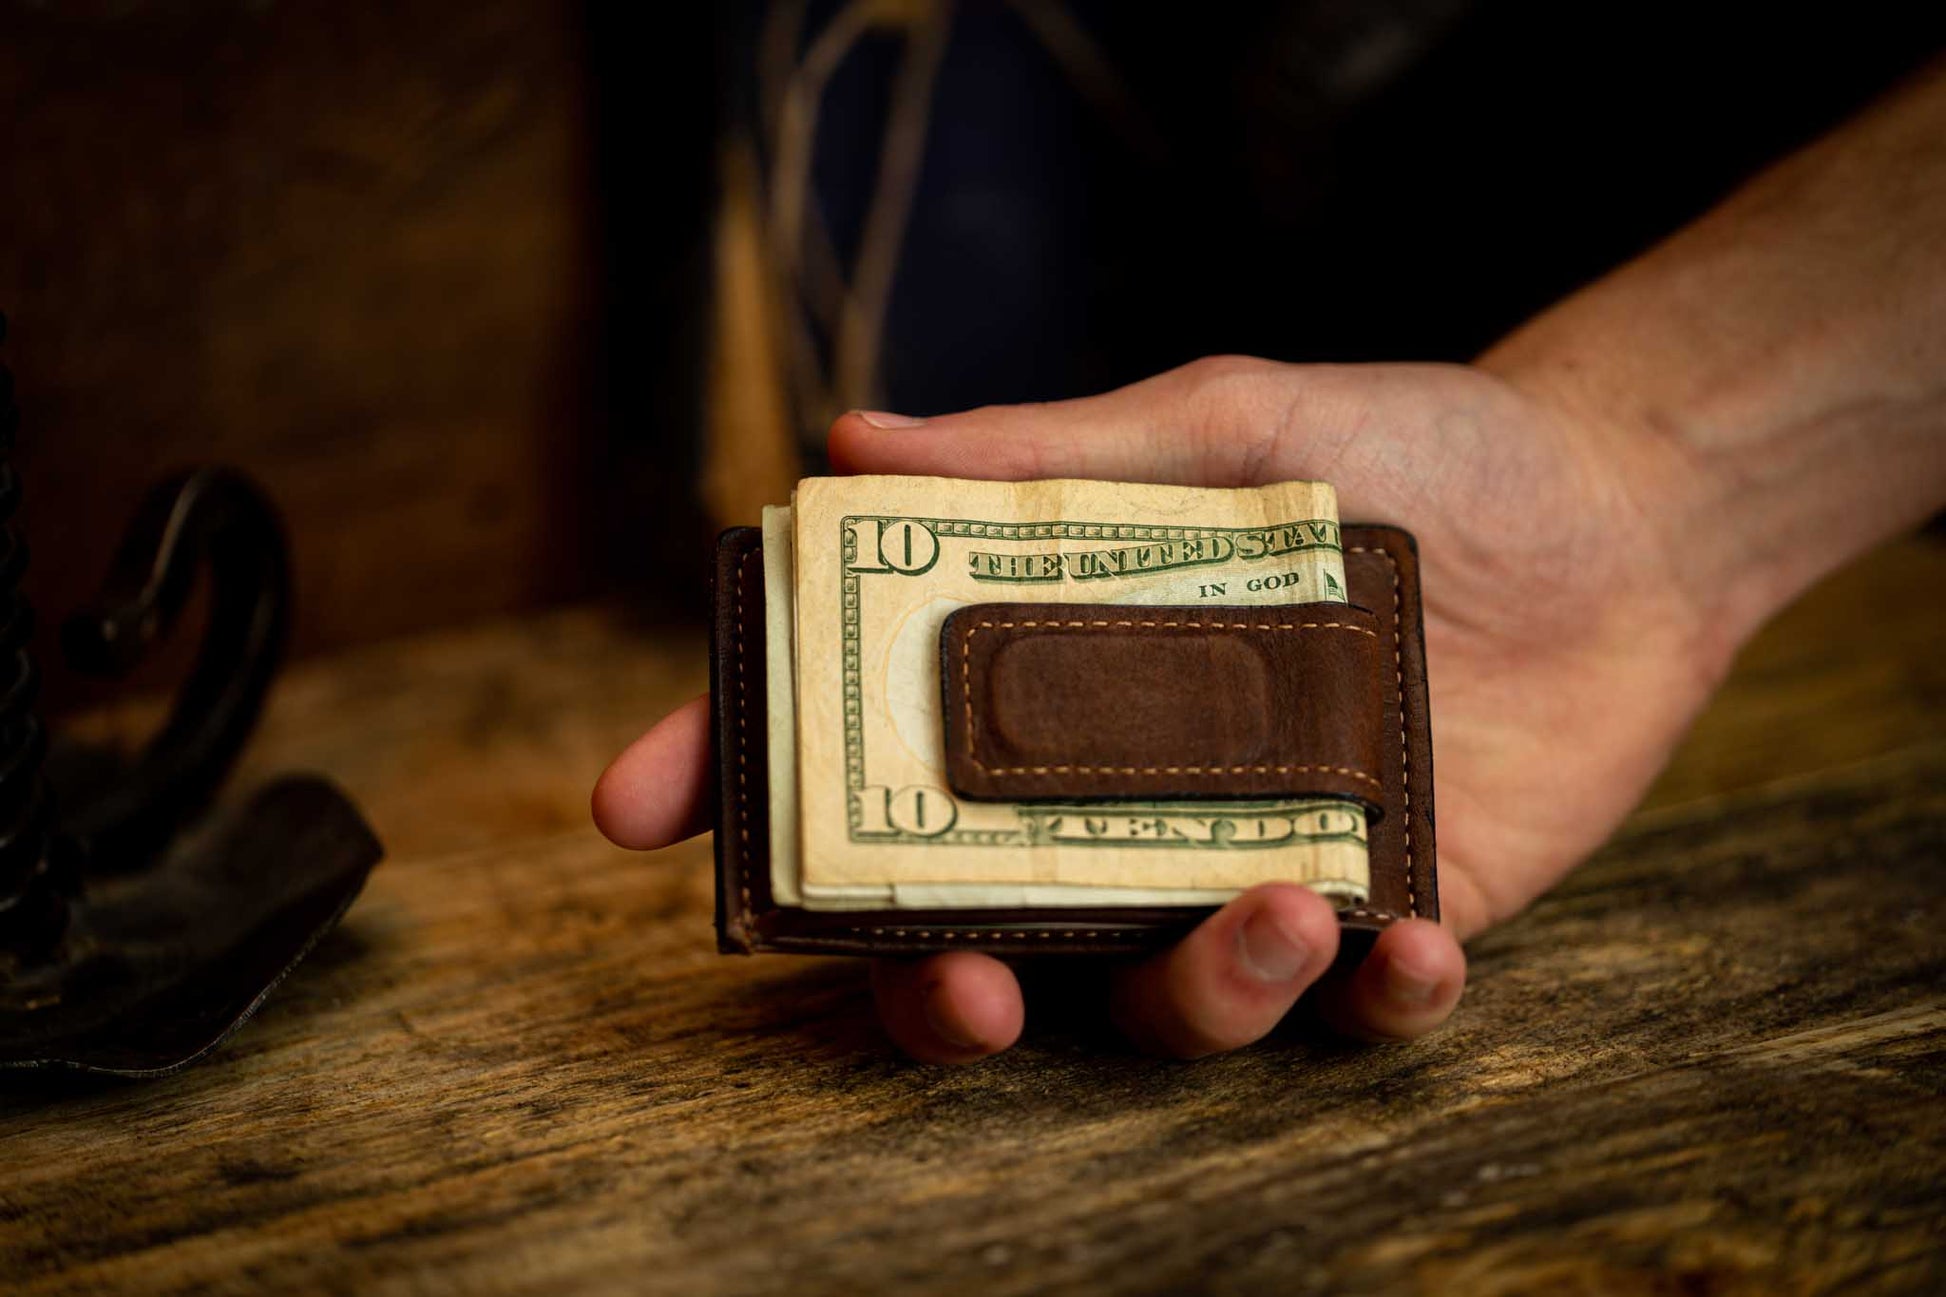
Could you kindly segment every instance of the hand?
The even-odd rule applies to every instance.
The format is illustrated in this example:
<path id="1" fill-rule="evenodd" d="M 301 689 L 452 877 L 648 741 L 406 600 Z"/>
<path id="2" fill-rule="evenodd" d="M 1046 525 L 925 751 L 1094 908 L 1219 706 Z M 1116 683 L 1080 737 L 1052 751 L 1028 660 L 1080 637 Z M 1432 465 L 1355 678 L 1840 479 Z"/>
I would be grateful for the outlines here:
<path id="1" fill-rule="evenodd" d="M 831 457 L 841 471 L 988 478 L 1086 477 L 1231 486 L 1305 477 L 1335 483 L 1345 519 L 1402 524 L 1419 537 L 1436 760 L 1442 924 L 1407 920 L 1386 930 L 1354 974 L 1325 976 L 1338 941 L 1331 908 L 1311 891 L 1272 883 L 1242 894 L 1168 952 L 1121 972 L 1111 996 L 1115 1020 L 1142 1045 L 1185 1056 L 1236 1047 L 1264 1035 L 1309 987 L 1326 1018 L 1358 1036 L 1405 1039 L 1438 1026 L 1457 1003 L 1465 972 L 1458 941 L 1518 911 L 1602 841 L 1642 793 L 1750 630 L 1814 579 L 1946 503 L 1946 238 L 1946 62 L 1937 62 L 1873 108 L 1770 170 L 1687 229 L 1522 327 L 1474 366 L 1287 366 L 1241 359 L 1206 360 L 1104 396 L 1049 405 L 986 409 L 924 421 L 854 412 L 832 428 Z M 879 1011 L 895 1040 L 922 1060 L 967 1061 L 1009 1046 L 1024 1021 L 1020 990 L 1009 968 L 981 954 L 964 952 L 877 967 Z M 668 718 L 619 757 L 594 790 L 595 820 L 618 844 L 652 849 L 699 831 L 706 794 L 706 709 L 695 703 Z"/>
<path id="2" fill-rule="evenodd" d="M 1303 887 L 1268 883 L 1240 895 L 1169 951 L 1118 974 L 1110 1011 L 1129 1037 L 1153 1050 L 1188 1057 L 1241 1046 L 1264 1036 L 1313 985 L 1325 1019 L 1366 1039 L 1407 1039 L 1437 1027 L 1458 1003 L 1466 971 L 1460 940 L 1518 911 L 1603 840 L 1642 793 L 1726 667 L 1735 639 L 1712 627 L 1677 561 L 1672 521 L 1695 513 L 1698 494 L 1670 442 L 1572 416 L 1565 403 L 1472 366 L 1301 366 L 1219 357 L 1098 397 L 1039 406 L 995 407 L 920 421 L 860 412 L 841 417 L 830 434 L 831 460 L 841 471 L 1000 479 L 1073 477 L 1233 486 L 1309 477 L 1334 483 L 1344 519 L 1401 524 L 1420 541 L 1437 777 L 1442 923 L 1411 919 L 1388 928 L 1354 974 L 1326 978 L 1339 940 L 1331 905 Z M 911 1055 L 934 1062 L 968 1061 L 1010 1046 L 1024 1022 L 1022 995 L 1010 969 L 987 955 L 962 952 L 878 965 L 873 982 L 885 1027 Z M 598 783 L 592 805 L 600 829 L 622 846 L 656 848 L 705 828 L 707 719 L 700 700 L 668 717 L 620 756 Z"/>

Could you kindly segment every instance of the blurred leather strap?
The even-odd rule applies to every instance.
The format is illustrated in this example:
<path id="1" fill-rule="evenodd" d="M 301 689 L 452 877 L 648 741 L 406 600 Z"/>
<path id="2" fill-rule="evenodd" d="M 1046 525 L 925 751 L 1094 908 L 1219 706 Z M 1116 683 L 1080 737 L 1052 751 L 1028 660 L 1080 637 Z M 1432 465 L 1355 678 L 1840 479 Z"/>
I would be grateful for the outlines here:
<path id="1" fill-rule="evenodd" d="M 1031 719 L 1010 720 L 973 741 L 995 768 L 1062 763 L 1002 757 L 1066 752 L 1074 765 L 1105 765 L 1107 756 L 1197 752 L 1174 764 L 1333 765 L 1377 780 L 1376 790 L 1348 774 L 1375 812 L 1368 829 L 1372 895 L 1364 905 L 1339 910 L 1342 961 L 1360 960 L 1378 931 L 1404 917 L 1438 918 L 1432 759 L 1416 550 L 1410 536 L 1397 528 L 1347 525 L 1343 531 L 1349 604 L 1193 611 L 1202 619 L 1234 615 L 1233 646 L 1205 683 L 1170 682 L 1209 646 L 1189 648 L 1205 627 L 1061 628 L 1096 633 L 1092 643 L 1061 644 L 1041 627 L 977 627 L 967 670 L 986 677 L 975 686 L 975 710 L 1008 717 L 1033 703 L 1032 669 L 1091 653 L 1105 685 L 1073 706 L 1109 724 L 1093 736 L 1048 733 Z M 1083 907 L 947 910 L 814 911 L 777 904 L 770 891 L 764 664 L 764 597 L 760 529 L 738 528 L 722 533 L 716 557 L 711 672 L 716 793 L 717 930 L 723 952 L 912 955 L 967 947 L 1011 956 L 1139 953 L 1169 943 L 1209 912 L 1209 907 Z M 1033 604 L 1034 620 L 1182 619 L 1190 610 L 1130 609 Z M 1000 629 L 1024 633 L 1007 642 L 1027 652 L 1022 662 L 994 670 L 993 656 Z M 1270 795 L 1244 784 L 1212 779 L 1230 797 Z M 1215 719 L 1180 716 L 1184 700 L 1213 711 Z M 1339 789 L 1306 773 L 1302 793 Z M 995 621 L 990 604 L 954 615 Z M 1248 709 L 1218 695 L 1224 686 L 1240 689 Z M 1121 684 L 1132 670 L 1142 680 L 1141 697 Z M 949 661 L 957 642 L 951 625 L 941 639 Z M 1088 796 L 1158 795 L 1132 788 Z M 1117 694 L 1130 716 L 1112 717 Z M 1106 634 L 1131 629 L 1154 632 L 1132 637 Z M 1256 630 L 1287 622 L 1302 630 Z M 1281 719 L 1264 725 L 1252 710 Z"/>

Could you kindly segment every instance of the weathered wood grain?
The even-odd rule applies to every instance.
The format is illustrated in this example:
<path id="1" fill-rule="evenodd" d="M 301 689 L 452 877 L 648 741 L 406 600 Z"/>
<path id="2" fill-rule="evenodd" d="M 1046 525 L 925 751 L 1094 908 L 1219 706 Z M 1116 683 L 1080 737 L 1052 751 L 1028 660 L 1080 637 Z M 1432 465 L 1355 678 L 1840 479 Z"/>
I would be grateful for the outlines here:
<path id="1" fill-rule="evenodd" d="M 1946 705 L 1946 542 L 1938 536 L 1897 540 L 1829 577 L 1761 631 L 1743 651 L 1733 671 L 1647 798 L 1650 807 L 1714 797 L 1732 790 L 1757 787 L 1784 777 L 1828 770 L 1928 741 L 1937 736 Z"/>
<path id="2" fill-rule="evenodd" d="M 1058 1008 L 1010 1056 L 957 1073 L 902 1063 L 869 1026 L 860 969 L 842 961 L 722 960 L 712 952 L 700 850 L 630 860 L 576 835 L 383 870 L 342 933 L 223 1055 L 181 1077 L 65 1098 L 9 1094 L 0 1251 L 20 1292 L 270 1286 L 366 1291 L 591 1285 L 613 1289 L 877 1290 L 930 1280 L 1011 1293 L 1071 1285 L 1135 1291 L 1394 1288 L 1648 1285 L 1662 1279 L 1710 1292 L 1909 1285 L 1940 1271 L 1946 1032 L 1946 903 L 1929 867 L 1946 849 L 1946 745 L 1849 781 L 1661 822 L 1632 833 L 1522 919 L 1479 943 L 1470 1001 L 1450 1031 L 1414 1047 L 1352 1049 L 1293 1032 L 1263 1047 L 1189 1066 L 1134 1059 Z"/>
<path id="3" fill-rule="evenodd" d="M 1473 987 L 1450 1028 L 1411 1047 L 1351 1048 L 1295 1024 L 1261 1047 L 1189 1065 L 1134 1058 L 1101 1029 L 1086 969 L 1041 967 L 1022 1047 L 970 1070 L 929 1069 L 900 1060 L 872 1025 L 861 967 L 846 961 L 721 958 L 712 952 L 706 843 L 639 858 L 603 846 L 580 824 L 588 779 L 620 738 L 695 686 L 699 647 L 594 610 L 368 650 L 304 666 L 283 684 L 255 768 L 305 761 L 353 785 L 396 850 L 345 924 L 225 1049 L 189 1073 L 149 1084 L 0 1089 L 0 1278 L 19 1291 L 881 1291 L 902 1287 L 1029 1291 L 1929 1291 L 1946 1284 L 1946 883 L 1946 741 L 1940 741 L 1940 613 L 1904 610 L 1872 641 L 1825 633 L 1883 578 L 1868 566 L 1819 592 L 1781 623 L 1790 640 L 1756 646 L 1651 806 L 1599 857 L 1522 917 L 1475 943 Z M 1937 570 L 1934 550 L 1896 552 L 1901 576 Z"/>

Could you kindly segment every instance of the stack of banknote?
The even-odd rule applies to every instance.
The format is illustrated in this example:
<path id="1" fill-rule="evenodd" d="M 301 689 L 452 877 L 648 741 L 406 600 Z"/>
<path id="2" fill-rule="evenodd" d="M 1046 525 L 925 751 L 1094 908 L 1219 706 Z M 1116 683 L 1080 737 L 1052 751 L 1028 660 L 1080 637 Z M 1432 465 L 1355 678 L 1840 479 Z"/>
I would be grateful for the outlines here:
<path id="1" fill-rule="evenodd" d="M 958 607 L 996 602 L 1233 606 L 1346 601 L 1335 494 L 1326 483 L 1291 482 L 1250 489 L 1216 489 L 1074 481 L 1003 483 L 883 476 L 805 479 L 790 505 L 765 509 L 766 680 L 773 894 L 780 903 L 814 909 L 1208 905 L 1262 880 L 1289 880 L 1311 886 L 1343 905 L 1367 896 L 1366 813 L 1357 802 L 1329 799 L 1010 803 L 957 798 L 949 791 L 942 749 L 939 644 L 942 622 Z"/>

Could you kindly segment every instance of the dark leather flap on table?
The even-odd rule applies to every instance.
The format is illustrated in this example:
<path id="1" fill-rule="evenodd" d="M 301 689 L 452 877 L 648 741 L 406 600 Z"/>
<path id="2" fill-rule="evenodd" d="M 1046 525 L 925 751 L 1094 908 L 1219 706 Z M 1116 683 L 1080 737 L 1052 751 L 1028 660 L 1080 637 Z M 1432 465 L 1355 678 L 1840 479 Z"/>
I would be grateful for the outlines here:
<path id="1" fill-rule="evenodd" d="M 1208 907 L 1062 907 L 1058 909 L 815 911 L 778 905 L 769 891 L 768 775 L 765 749 L 763 568 L 760 528 L 737 528 L 722 533 L 716 557 L 711 661 L 718 942 L 725 953 L 775 952 L 909 956 L 966 947 L 1010 956 L 1139 953 L 1167 944 L 1206 914 Z M 1404 917 L 1438 918 L 1431 751 L 1416 552 L 1410 535 L 1396 528 L 1347 525 L 1343 531 L 1348 592 L 1352 607 L 1371 615 L 1378 715 L 1374 776 L 1380 780 L 1369 830 L 1371 894 L 1365 905 L 1339 910 L 1343 960 L 1357 960 L 1382 928 Z"/>
<path id="2" fill-rule="evenodd" d="M 1275 606 L 1130 607 L 1082 604 L 994 603 L 969 606 L 950 614 L 941 631 L 942 711 L 948 781 L 954 793 L 973 800 L 1227 799 L 1298 796 L 1351 798 L 1376 808 L 1385 787 L 1380 768 L 1383 691 L 1393 685 L 1391 670 L 1380 671 L 1378 617 L 1365 610 L 1334 603 Z"/>

